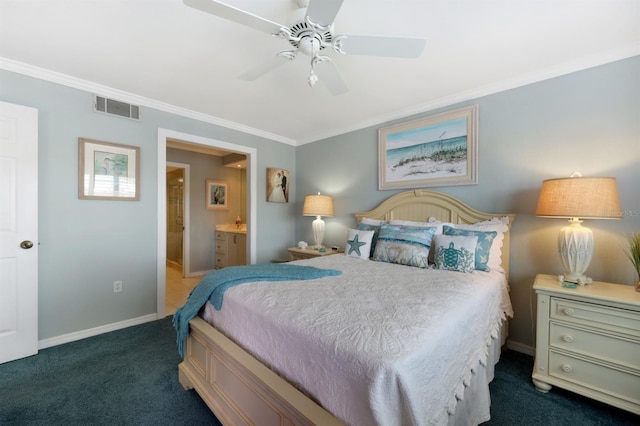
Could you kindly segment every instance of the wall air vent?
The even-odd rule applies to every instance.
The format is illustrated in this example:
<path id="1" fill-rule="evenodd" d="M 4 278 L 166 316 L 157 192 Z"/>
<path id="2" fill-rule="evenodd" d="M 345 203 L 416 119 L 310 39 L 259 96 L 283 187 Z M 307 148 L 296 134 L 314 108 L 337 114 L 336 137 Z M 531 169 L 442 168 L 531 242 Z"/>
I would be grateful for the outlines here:
<path id="1" fill-rule="evenodd" d="M 97 95 L 94 95 L 94 110 L 99 112 L 140 121 L 140 107 L 135 105 L 115 100 Z"/>

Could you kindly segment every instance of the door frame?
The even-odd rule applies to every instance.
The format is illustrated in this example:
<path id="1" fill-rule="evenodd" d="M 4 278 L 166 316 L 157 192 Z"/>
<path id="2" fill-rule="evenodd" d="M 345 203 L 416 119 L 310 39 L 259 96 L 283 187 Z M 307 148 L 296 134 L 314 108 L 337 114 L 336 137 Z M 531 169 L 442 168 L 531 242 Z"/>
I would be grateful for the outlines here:
<path id="1" fill-rule="evenodd" d="M 190 264 L 190 182 L 190 165 L 188 164 L 175 162 L 166 162 L 165 167 L 165 182 L 166 180 L 166 171 L 167 167 L 175 167 L 183 170 L 183 203 L 183 231 L 182 242 L 183 246 L 182 253 L 182 273 L 183 277 L 187 277 L 191 273 Z M 165 245 L 165 256 L 166 254 L 166 243 Z"/>
<path id="2" fill-rule="evenodd" d="M 166 276 L 166 165 L 166 155 L 167 139 L 176 139 L 191 144 L 221 149 L 244 154 L 247 158 L 247 253 L 250 264 L 256 264 L 257 230 L 257 149 L 222 141 L 163 128 L 159 128 L 157 143 L 157 221 L 158 225 L 157 232 L 157 319 L 165 318 Z"/>

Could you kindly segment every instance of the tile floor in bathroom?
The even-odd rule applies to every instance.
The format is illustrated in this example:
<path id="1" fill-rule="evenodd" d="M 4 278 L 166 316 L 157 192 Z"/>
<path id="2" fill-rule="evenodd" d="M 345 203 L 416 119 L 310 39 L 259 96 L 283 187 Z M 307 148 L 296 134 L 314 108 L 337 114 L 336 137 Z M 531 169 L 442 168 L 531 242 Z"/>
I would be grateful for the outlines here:
<path id="1" fill-rule="evenodd" d="M 182 277 L 182 273 L 178 266 L 175 267 L 168 265 L 166 269 L 166 285 L 165 308 L 165 312 L 167 316 L 174 314 L 178 308 L 184 304 L 190 292 L 200 281 L 202 277 L 184 278 Z"/>

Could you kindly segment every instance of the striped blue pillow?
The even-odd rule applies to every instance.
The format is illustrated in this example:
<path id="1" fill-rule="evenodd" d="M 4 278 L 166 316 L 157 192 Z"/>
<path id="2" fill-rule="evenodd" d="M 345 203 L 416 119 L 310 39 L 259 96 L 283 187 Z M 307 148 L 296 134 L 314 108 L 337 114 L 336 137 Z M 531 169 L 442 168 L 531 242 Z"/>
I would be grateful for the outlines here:
<path id="1" fill-rule="evenodd" d="M 406 265 L 424 268 L 428 268 L 428 256 L 433 236 L 436 228 L 434 227 L 416 227 L 400 225 L 393 225 L 382 222 L 380 229 L 374 254 L 373 260 Z"/>

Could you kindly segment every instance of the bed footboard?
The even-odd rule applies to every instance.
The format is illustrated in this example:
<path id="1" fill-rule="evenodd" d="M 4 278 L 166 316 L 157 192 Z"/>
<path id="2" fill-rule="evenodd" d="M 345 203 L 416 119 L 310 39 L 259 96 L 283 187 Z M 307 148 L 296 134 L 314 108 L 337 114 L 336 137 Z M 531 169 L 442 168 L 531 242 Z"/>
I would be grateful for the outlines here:
<path id="1" fill-rule="evenodd" d="M 279 376 L 270 370 L 233 342 L 199 317 L 190 320 L 190 333 L 186 343 L 184 360 L 179 366 L 179 381 L 185 389 L 195 389 L 220 421 L 226 425 L 343 425 L 340 421 Z"/>

